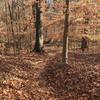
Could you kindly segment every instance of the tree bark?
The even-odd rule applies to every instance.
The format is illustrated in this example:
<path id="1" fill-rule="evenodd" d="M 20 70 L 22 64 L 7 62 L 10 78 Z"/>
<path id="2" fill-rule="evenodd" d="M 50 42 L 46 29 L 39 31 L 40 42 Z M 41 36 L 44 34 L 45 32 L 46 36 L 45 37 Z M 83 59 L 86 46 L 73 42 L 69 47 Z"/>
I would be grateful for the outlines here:
<path id="1" fill-rule="evenodd" d="M 14 57 L 16 54 L 16 42 L 14 30 L 13 25 L 13 15 L 14 11 L 13 13 L 14 8 L 13 10 L 14 6 L 13 3 L 11 7 L 9 3 L 8 2 L 9 15 L 10 19 L 11 29 L 13 40 L 14 44 L 13 48 L 14 52 Z"/>
<path id="2" fill-rule="evenodd" d="M 64 27 L 63 40 L 63 49 L 62 60 L 63 64 L 68 64 L 68 38 L 69 24 L 69 0 L 66 0 L 65 2 L 66 6 L 65 15 Z"/>
<path id="3" fill-rule="evenodd" d="M 36 30 L 36 35 L 35 39 L 36 37 L 35 42 L 34 50 L 35 52 L 39 52 L 39 53 L 43 51 L 43 35 L 42 30 L 43 30 L 41 18 L 41 12 L 42 14 L 40 4 L 40 0 L 37 0 L 35 7 L 36 5 L 36 14 L 35 12 L 36 16 L 36 20 L 35 24 Z"/>

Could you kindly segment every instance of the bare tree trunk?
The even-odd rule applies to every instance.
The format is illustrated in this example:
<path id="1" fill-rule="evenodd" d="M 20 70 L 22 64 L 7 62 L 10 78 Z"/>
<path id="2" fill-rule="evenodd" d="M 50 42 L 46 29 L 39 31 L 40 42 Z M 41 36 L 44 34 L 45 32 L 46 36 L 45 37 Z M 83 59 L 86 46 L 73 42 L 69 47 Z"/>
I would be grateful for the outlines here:
<path id="1" fill-rule="evenodd" d="M 36 5 L 36 20 L 35 24 L 36 30 L 36 37 L 34 38 L 36 38 L 35 42 L 34 51 L 37 52 L 43 52 L 43 32 L 42 34 L 43 29 L 41 19 L 41 13 L 40 0 L 37 0 L 35 7 Z"/>
<path id="2" fill-rule="evenodd" d="M 66 4 L 65 17 L 64 28 L 63 41 L 63 49 L 62 60 L 63 64 L 68 64 L 68 37 L 69 23 L 69 0 L 66 0 Z"/>
<path id="3" fill-rule="evenodd" d="M 10 17 L 11 30 L 13 39 L 14 44 L 13 48 L 14 52 L 14 57 L 16 54 L 16 41 L 14 32 L 13 25 L 13 15 L 14 11 L 13 13 L 14 7 L 13 9 L 14 5 L 12 3 L 12 8 L 8 2 L 9 15 Z"/>
<path id="4" fill-rule="evenodd" d="M 8 34 L 7 33 L 8 37 L 8 39 L 7 40 L 9 45 L 10 42 L 9 30 L 10 31 L 8 24 L 9 24 L 8 21 L 8 16 L 7 12 L 8 14 L 7 10 L 8 12 L 7 8 L 8 10 L 6 0 L 4 0 L 5 7 L 6 15 L 6 24 L 7 30 L 6 30 Z M 7 50 L 4 50 L 4 54 L 6 54 L 8 50 L 9 51 L 11 50 L 9 49 Z M 5 47 L 5 49 L 6 49 L 6 48 Z"/>

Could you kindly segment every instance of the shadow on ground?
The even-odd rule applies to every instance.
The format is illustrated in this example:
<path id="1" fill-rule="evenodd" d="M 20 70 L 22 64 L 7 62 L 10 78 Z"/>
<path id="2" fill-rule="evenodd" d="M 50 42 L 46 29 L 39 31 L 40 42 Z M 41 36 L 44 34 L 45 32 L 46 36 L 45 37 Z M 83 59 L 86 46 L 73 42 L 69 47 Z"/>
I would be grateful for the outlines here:
<path id="1" fill-rule="evenodd" d="M 44 94 L 39 92 L 40 87 L 38 85 L 38 78 L 37 78 L 39 74 L 39 70 L 40 72 L 41 70 L 37 64 L 36 62 L 41 61 L 41 60 L 44 61 L 44 55 L 40 55 L 36 54 L 38 55 L 32 55 L 28 57 L 29 56 L 24 55 L 24 58 L 23 56 L 19 57 L 7 56 L 1 56 L 0 59 L 0 100 L 39 100 L 44 97 L 46 96 L 42 96 L 46 94 Z"/>
<path id="2" fill-rule="evenodd" d="M 58 55 L 48 63 L 47 62 L 47 66 L 44 69 L 40 76 L 40 81 L 41 79 L 40 85 L 48 88 L 54 96 L 58 100 L 99 100 L 99 96 L 100 90 L 99 91 L 100 85 L 99 77 L 100 73 L 100 64 L 98 60 L 98 59 L 100 56 L 100 54 L 73 54 L 69 53 L 70 57 L 69 59 L 70 67 L 69 65 L 63 66 L 60 64 L 58 63 L 61 61 L 60 57 L 62 56 Z M 73 60 L 77 61 L 75 62 L 77 63 L 73 63 Z M 95 57 L 95 61 L 94 59 Z"/>
<path id="3" fill-rule="evenodd" d="M 55 57 L 49 58 L 47 56 L 43 55 L 34 54 L 26 56 L 24 55 L 16 57 L 12 57 L 6 56 L 8 57 L 2 56 L 0 58 L 0 100 L 79 100 L 99 100 L 99 96 L 100 90 L 99 91 L 100 83 L 99 79 L 100 71 L 100 65 L 98 60 L 92 60 L 95 59 L 93 58 L 98 59 L 100 55 L 98 54 L 92 55 L 94 54 L 88 54 L 88 55 L 69 53 L 69 64 L 71 65 L 62 66 L 61 61 L 61 54 L 57 54 Z M 75 62 L 76 60 L 76 64 Z"/>
<path id="4" fill-rule="evenodd" d="M 100 53 L 95 53 L 93 54 L 93 53 L 89 53 L 89 54 L 87 53 L 82 54 L 82 53 L 79 54 L 79 53 L 71 53 L 69 54 L 69 58 L 71 58 L 70 60 L 73 60 L 74 59 L 76 61 L 76 63 L 81 61 L 81 62 L 85 62 L 86 64 L 93 65 L 94 64 L 95 65 L 95 64 L 100 64 Z M 73 57 L 70 57 L 70 56 L 73 56 Z M 74 58 L 72 59 L 72 58 Z"/>

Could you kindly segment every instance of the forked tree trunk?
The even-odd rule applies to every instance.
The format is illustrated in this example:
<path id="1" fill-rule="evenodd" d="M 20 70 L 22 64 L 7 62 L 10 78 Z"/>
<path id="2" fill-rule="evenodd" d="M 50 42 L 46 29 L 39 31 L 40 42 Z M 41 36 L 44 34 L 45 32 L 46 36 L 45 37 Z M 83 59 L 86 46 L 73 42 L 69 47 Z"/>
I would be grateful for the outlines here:
<path id="1" fill-rule="evenodd" d="M 63 41 L 63 49 L 62 60 L 63 64 L 68 64 L 68 37 L 69 23 L 69 0 L 67 0 L 65 1 L 66 5 L 65 15 L 64 28 Z"/>
<path id="2" fill-rule="evenodd" d="M 35 7 L 36 5 L 35 9 L 36 7 L 36 14 L 35 12 L 36 16 L 36 23 L 35 21 L 36 33 L 35 42 L 34 51 L 37 52 L 42 52 L 43 50 L 43 35 L 42 31 L 43 29 L 41 19 L 41 13 L 40 0 L 37 0 Z"/>

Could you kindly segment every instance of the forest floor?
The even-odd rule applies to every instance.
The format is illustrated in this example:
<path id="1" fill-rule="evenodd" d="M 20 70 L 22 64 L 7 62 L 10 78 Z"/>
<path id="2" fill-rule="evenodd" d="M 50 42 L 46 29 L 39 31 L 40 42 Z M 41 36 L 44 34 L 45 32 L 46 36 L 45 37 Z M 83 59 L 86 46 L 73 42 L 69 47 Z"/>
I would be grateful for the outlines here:
<path id="1" fill-rule="evenodd" d="M 46 52 L 43 54 L 37 54 L 33 53 L 27 54 L 23 52 L 19 55 L 15 57 L 13 56 L 6 56 L 0 55 L 0 100 L 100 100 L 100 52 L 98 47 L 95 52 L 92 48 L 88 53 L 82 53 L 78 50 L 73 51 L 69 51 L 69 65 L 63 66 L 62 67 L 61 61 L 61 47 L 49 46 L 45 48 Z"/>

